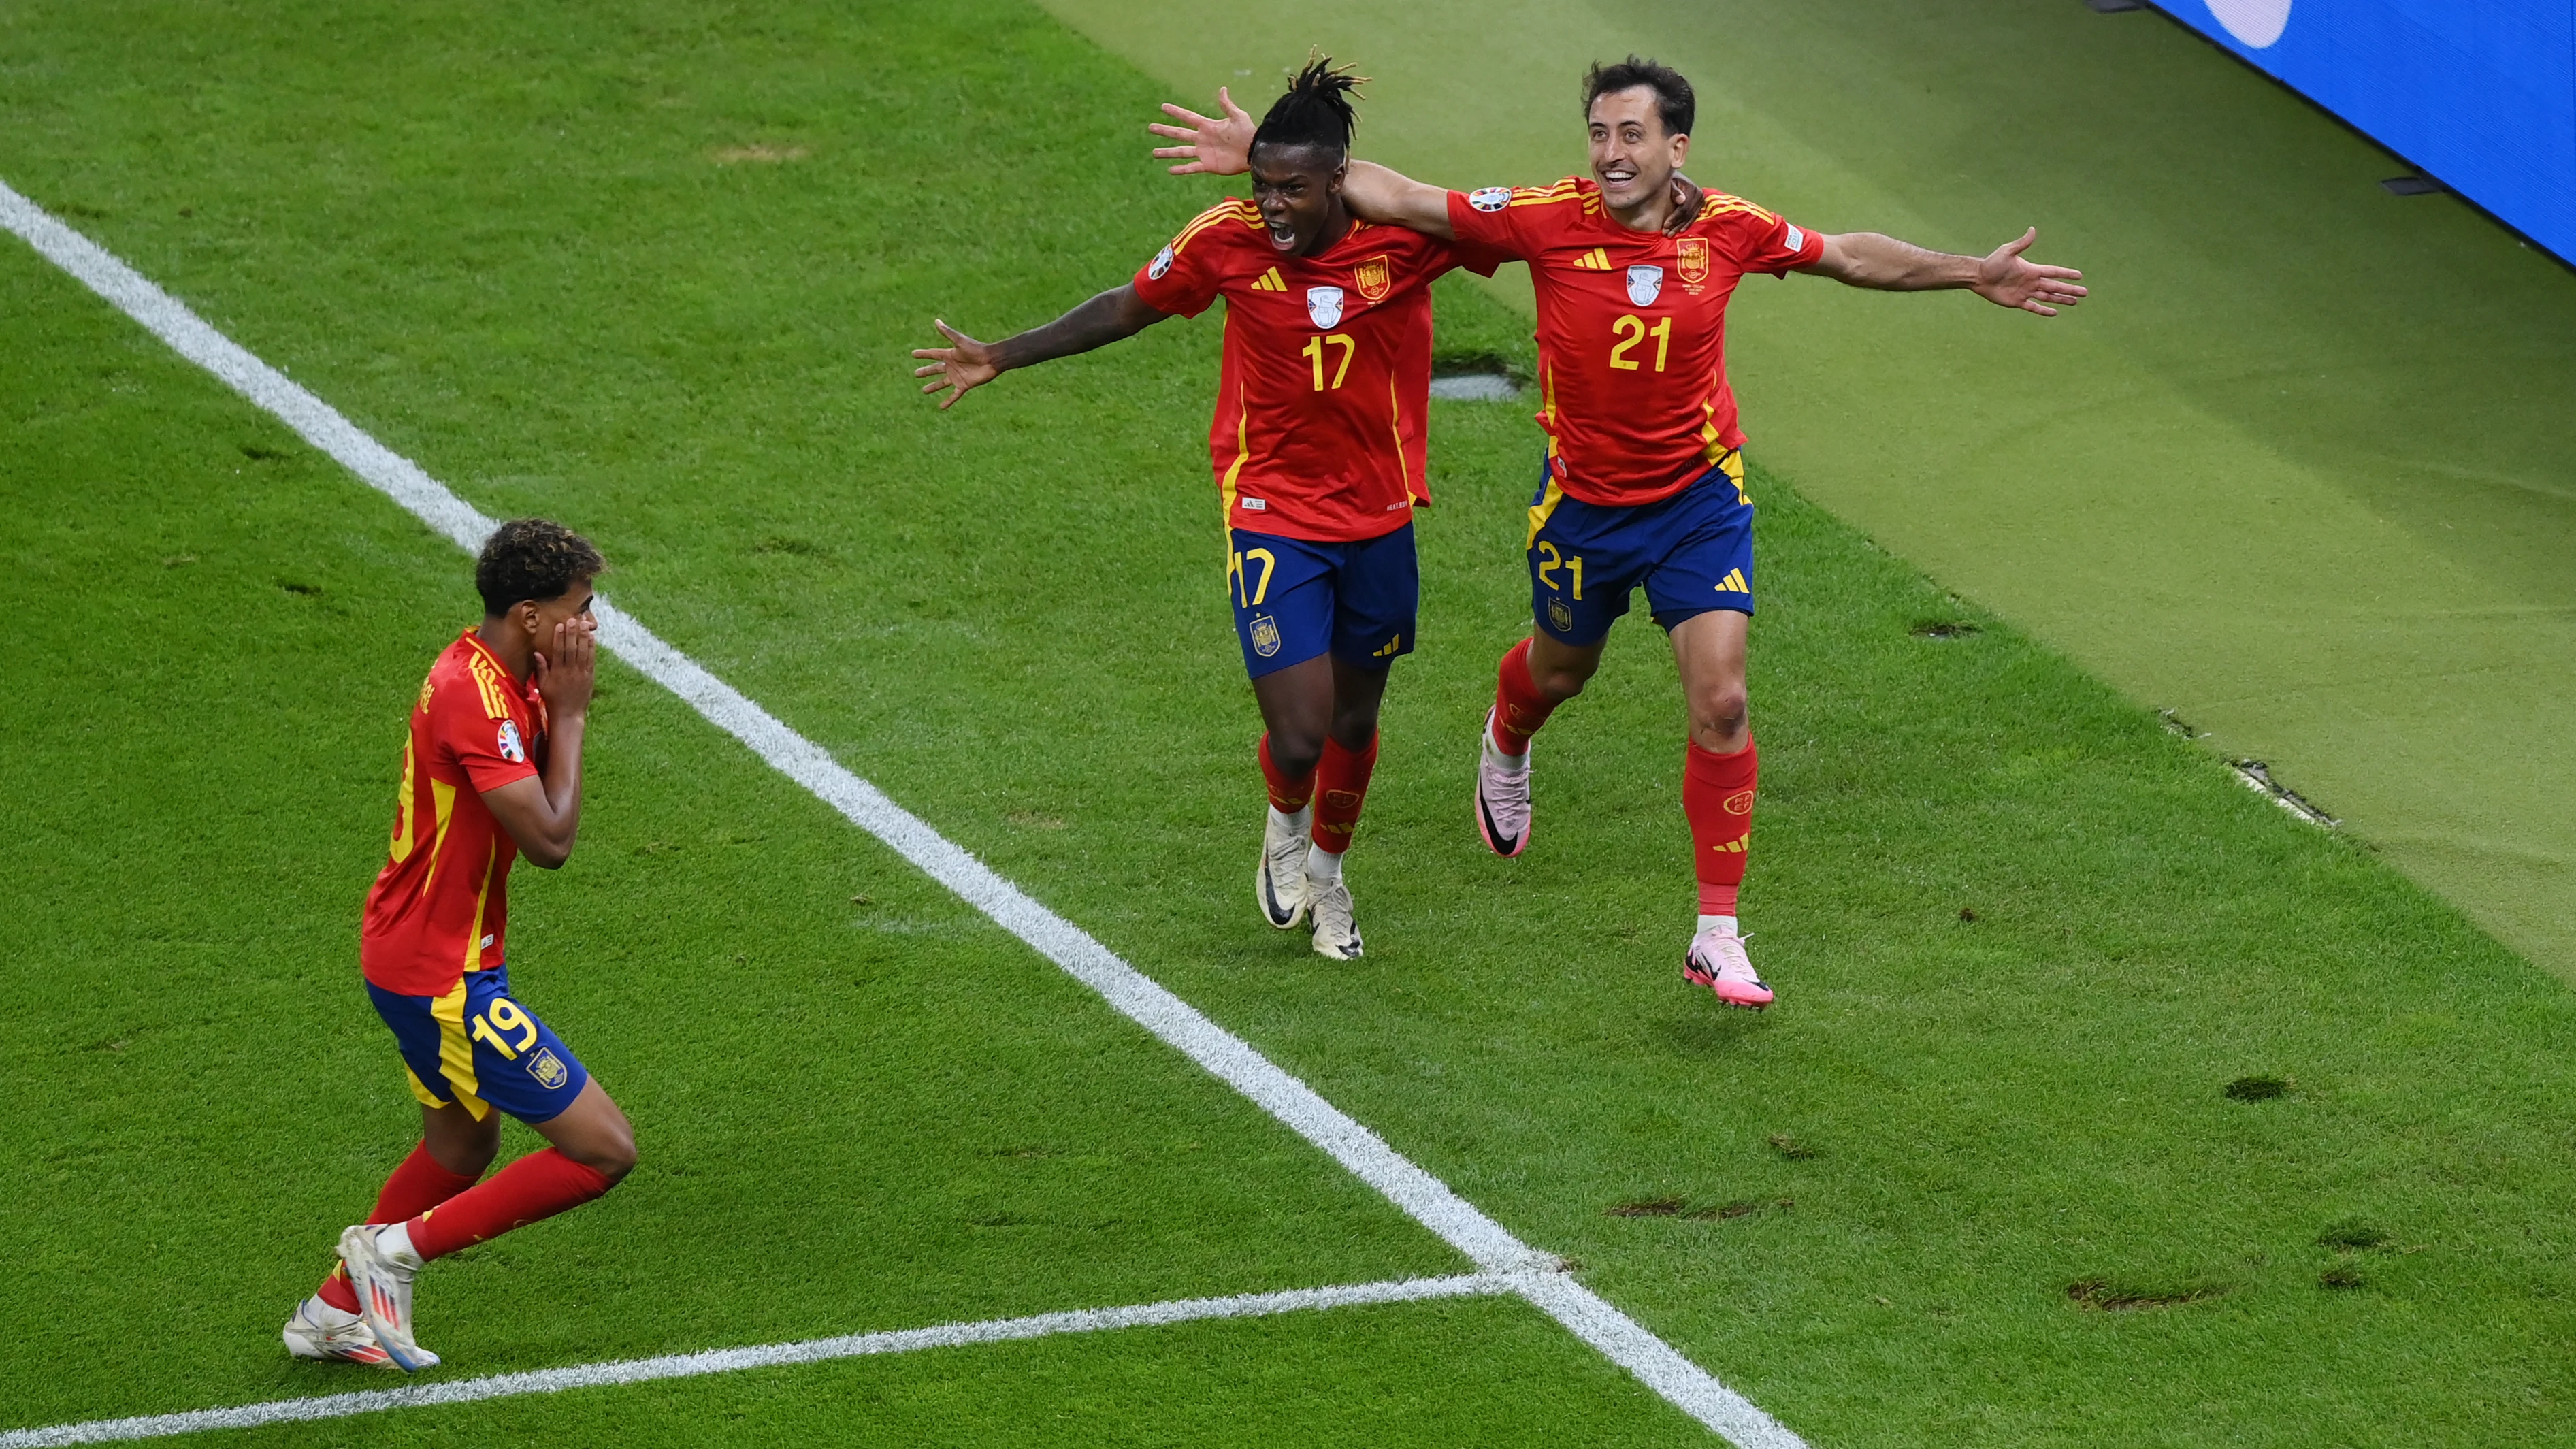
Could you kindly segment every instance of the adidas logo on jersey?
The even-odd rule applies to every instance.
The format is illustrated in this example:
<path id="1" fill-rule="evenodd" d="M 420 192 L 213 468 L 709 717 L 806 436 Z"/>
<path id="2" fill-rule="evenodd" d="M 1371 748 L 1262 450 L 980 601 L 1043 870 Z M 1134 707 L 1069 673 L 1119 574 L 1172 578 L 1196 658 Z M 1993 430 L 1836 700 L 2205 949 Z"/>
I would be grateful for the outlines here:
<path id="1" fill-rule="evenodd" d="M 1601 271 L 1607 271 L 1613 269 L 1605 248 L 1594 248 L 1578 256 L 1572 264 L 1578 268 Z"/>
<path id="2" fill-rule="evenodd" d="M 1740 569 L 1733 569 L 1715 585 L 1715 591 L 1750 594 L 1749 586 Z"/>
<path id="3" fill-rule="evenodd" d="M 1277 292 L 1283 292 L 1288 290 L 1276 266 L 1270 268 L 1252 284 L 1252 289 Z"/>

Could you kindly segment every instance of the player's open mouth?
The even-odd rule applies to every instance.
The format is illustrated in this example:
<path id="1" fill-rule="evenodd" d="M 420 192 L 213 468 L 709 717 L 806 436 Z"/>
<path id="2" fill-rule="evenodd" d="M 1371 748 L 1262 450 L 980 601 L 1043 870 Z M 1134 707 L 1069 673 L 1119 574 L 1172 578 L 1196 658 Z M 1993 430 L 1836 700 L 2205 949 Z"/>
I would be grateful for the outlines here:
<path id="1" fill-rule="evenodd" d="M 1275 248 L 1286 250 L 1294 248 L 1296 239 L 1295 227 L 1282 223 L 1267 223 L 1269 236 Z"/>
<path id="2" fill-rule="evenodd" d="M 1615 166 L 1602 169 L 1598 174 L 1598 178 L 1604 186 L 1623 186 L 1636 180 L 1636 173 L 1632 167 Z"/>

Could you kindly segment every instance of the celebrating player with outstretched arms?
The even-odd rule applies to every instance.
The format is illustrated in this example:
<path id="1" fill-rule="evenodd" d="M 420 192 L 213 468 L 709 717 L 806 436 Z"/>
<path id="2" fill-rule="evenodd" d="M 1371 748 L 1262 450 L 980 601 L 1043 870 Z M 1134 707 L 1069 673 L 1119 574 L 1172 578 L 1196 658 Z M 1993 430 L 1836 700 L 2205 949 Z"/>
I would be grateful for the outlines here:
<path id="1" fill-rule="evenodd" d="M 1813 233 L 1739 198 L 1709 192 L 1688 225 L 1673 229 L 1673 177 L 1687 156 L 1696 102 L 1687 80 L 1667 67 L 1634 57 L 1587 72 L 1583 92 L 1592 174 L 1541 186 L 1449 192 L 1355 159 L 1343 192 L 1354 214 L 1494 250 L 1529 263 L 1536 293 L 1545 461 L 1524 538 L 1536 625 L 1499 663 L 1496 699 L 1482 733 L 1475 815 L 1489 848 L 1517 856 L 1530 836 L 1530 744 L 1553 710 L 1580 692 L 1597 668 L 1608 632 L 1640 584 L 1675 653 L 1691 719 L 1682 793 L 1696 858 L 1700 908 L 1683 975 L 1730 1005 L 1764 1008 L 1774 995 L 1753 969 L 1736 928 L 1758 774 L 1745 685 L 1745 644 L 1754 607 L 1753 506 L 1743 483 L 1742 435 L 1722 358 L 1725 305 L 1743 275 L 1801 271 L 1881 290 L 1970 289 L 1998 304 L 2047 316 L 2085 296 L 2075 271 L 2025 260 L 2035 229 L 1982 258 L 1934 253 L 1882 235 Z M 1250 118 L 1229 104 L 1220 118 L 1164 106 L 1177 123 L 1152 129 L 1182 144 L 1156 150 L 1180 171 L 1234 172 L 1243 166 Z"/>
<path id="2" fill-rule="evenodd" d="M 951 345 L 914 352 L 943 409 L 1006 370 L 1107 345 L 1173 314 L 1195 316 L 1221 295 L 1227 303 L 1221 378 L 1209 446 L 1229 537 L 1225 575 L 1242 651 L 1266 730 L 1257 752 L 1270 800 L 1254 891 L 1264 919 L 1282 930 L 1310 921 L 1314 950 L 1339 960 L 1361 956 L 1362 942 L 1341 868 L 1374 769 L 1380 704 L 1393 660 L 1414 649 L 1418 583 L 1411 513 L 1430 499 L 1425 471 L 1433 279 L 1458 265 L 1494 267 L 1420 231 L 1356 220 L 1342 200 L 1355 80 L 1323 59 L 1310 62 L 1257 126 L 1244 114 L 1244 166 L 1253 176 L 1253 201 L 1229 200 L 1199 215 L 1125 285 L 1091 299 L 1052 323 L 988 345 L 938 322 Z"/>
<path id="3" fill-rule="evenodd" d="M 366 899 L 359 952 L 368 995 L 393 1035 L 423 1116 L 423 1140 L 384 1184 L 367 1224 L 347 1228 L 338 1242 L 342 1263 L 288 1320 L 283 1339 L 296 1356 L 421 1368 L 439 1361 L 412 1336 L 411 1282 L 426 1262 L 604 1195 L 635 1163 L 630 1123 L 567 1046 L 511 993 L 505 954 L 508 873 L 519 853 L 548 870 L 565 864 L 576 842 L 582 801 L 581 758 L 595 659 L 591 582 L 605 565 L 589 541 L 551 521 L 504 522 L 484 545 L 475 572 L 486 615 L 435 660 L 412 708 L 389 856 Z M 497 1151 L 502 1112 L 522 1120 L 551 1144 L 477 1184 Z"/>

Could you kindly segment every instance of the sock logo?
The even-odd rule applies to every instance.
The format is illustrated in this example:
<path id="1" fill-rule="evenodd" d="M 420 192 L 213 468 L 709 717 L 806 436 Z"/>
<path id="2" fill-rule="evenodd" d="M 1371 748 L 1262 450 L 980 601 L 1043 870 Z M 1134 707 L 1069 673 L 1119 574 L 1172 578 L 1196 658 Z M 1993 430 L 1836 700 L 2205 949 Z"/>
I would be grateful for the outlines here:
<path id="1" fill-rule="evenodd" d="M 1748 815 L 1753 806 L 1756 790 L 1748 788 L 1727 796 L 1722 803 L 1722 808 L 1728 813 L 1736 815 Z"/>
<path id="2" fill-rule="evenodd" d="M 1363 797 L 1360 792 L 1340 789 L 1331 789 L 1324 792 L 1325 804 L 1336 809 L 1354 809 L 1360 805 Z"/>
<path id="3" fill-rule="evenodd" d="M 1711 844 L 1712 851 L 1719 853 L 1745 853 L 1748 848 L 1746 840 L 1742 836 L 1732 840 Z"/>

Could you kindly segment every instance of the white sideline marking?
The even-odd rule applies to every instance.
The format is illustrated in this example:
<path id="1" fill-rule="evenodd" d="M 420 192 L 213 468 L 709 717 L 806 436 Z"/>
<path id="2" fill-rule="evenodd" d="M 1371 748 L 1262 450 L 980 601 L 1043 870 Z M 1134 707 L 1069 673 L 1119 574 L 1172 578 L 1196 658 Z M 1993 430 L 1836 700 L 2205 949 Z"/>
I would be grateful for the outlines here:
<path id="1" fill-rule="evenodd" d="M 1102 996 L 1109 1004 L 1249 1098 L 1465 1255 L 1485 1272 L 1521 1275 L 1516 1291 L 1677 1407 L 1743 1449 L 1806 1449 L 1799 1437 L 1602 1298 L 1560 1272 L 1558 1258 L 1532 1248 L 1265 1056 L 1029 896 L 782 722 L 602 599 L 597 606 L 603 643 L 778 769 Z M 459 546 L 476 552 L 495 524 L 408 460 L 387 449 L 325 403 L 240 347 L 128 266 L 0 181 L 0 222 L 68 273 Z"/>
<path id="2" fill-rule="evenodd" d="M 1085 1310 L 622 1361 L 160 1415 L 101 1420 L 0 1433 L 0 1449 L 111 1442 L 346 1417 L 376 1412 L 812 1363 L 856 1357 L 1213 1319 L 1259 1317 L 1309 1310 L 1512 1293 L 1519 1286 L 1507 1275 L 1481 1274 L 1348 1285 Z"/>

